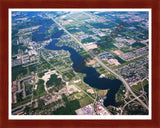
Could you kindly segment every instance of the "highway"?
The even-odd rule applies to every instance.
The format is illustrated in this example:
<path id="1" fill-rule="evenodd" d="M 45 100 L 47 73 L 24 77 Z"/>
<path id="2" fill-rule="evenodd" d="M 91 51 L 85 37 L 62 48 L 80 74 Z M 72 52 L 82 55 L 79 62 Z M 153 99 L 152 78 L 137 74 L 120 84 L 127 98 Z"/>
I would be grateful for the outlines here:
<path id="1" fill-rule="evenodd" d="M 148 110 L 149 109 L 147 105 L 138 97 L 137 97 L 128 84 L 123 78 L 108 67 L 97 57 L 95 56 L 94 58 L 93 55 L 89 52 L 88 51 L 86 47 L 77 39 L 70 33 L 60 24 L 51 16 L 47 14 L 46 15 L 50 18 L 58 25 L 68 34 L 83 48 L 86 52 L 88 52 L 88 54 L 90 54 L 96 61 L 97 59 L 97 61 L 100 65 L 114 74 L 117 78 L 121 80 L 128 91 L 136 98 L 137 98 L 137 99 L 141 104 L 142 106 Z"/>
<path id="2" fill-rule="evenodd" d="M 136 97 L 125 104 L 121 110 L 121 115 L 122 115 L 124 108 L 130 103 L 142 96 L 144 95 L 142 94 L 140 95 L 137 97 Z"/>

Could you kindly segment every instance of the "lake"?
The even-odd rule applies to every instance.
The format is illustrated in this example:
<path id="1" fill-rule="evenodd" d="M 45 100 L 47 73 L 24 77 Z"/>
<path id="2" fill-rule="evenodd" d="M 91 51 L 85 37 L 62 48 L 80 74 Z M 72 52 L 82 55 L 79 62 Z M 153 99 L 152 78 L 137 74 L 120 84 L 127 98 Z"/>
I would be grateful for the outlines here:
<path id="1" fill-rule="evenodd" d="M 73 48 L 66 46 L 61 46 L 63 47 L 56 46 L 56 44 L 58 41 L 58 40 L 54 38 L 50 44 L 49 44 L 44 48 L 51 50 L 64 50 L 69 51 L 71 55 L 70 54 L 71 61 L 72 59 L 73 64 L 72 66 L 75 71 L 81 73 L 86 74 L 86 76 L 84 78 L 84 82 L 90 86 L 99 89 L 104 90 L 109 89 L 108 93 L 107 93 L 105 101 L 104 99 L 104 104 L 106 107 L 110 105 L 116 106 L 115 98 L 115 94 L 117 93 L 119 89 L 122 84 L 122 82 L 120 80 L 116 79 L 113 80 L 105 78 L 99 78 L 100 74 L 94 69 L 96 68 L 88 67 L 86 66 L 84 61 L 83 57 L 78 54 Z M 81 65 L 84 67 L 81 71 L 77 71 L 75 67 L 80 63 L 81 61 Z M 58 38 L 64 33 L 59 33 L 58 36 L 56 34 L 56 38 Z"/>

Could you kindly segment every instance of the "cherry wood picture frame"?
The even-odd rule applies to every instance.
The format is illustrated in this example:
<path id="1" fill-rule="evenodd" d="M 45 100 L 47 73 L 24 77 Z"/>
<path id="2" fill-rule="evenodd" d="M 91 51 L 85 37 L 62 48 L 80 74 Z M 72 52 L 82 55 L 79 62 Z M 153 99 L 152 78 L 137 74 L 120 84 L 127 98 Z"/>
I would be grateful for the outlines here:
<path id="1" fill-rule="evenodd" d="M 73 127 L 80 128 L 104 128 L 108 127 L 117 128 L 126 128 L 126 127 L 130 128 L 134 127 L 141 128 L 159 128 L 160 126 L 160 92 L 159 94 L 160 88 L 160 81 L 159 83 L 160 75 L 160 70 L 159 66 L 160 62 L 159 41 L 160 32 L 159 34 L 160 26 L 160 0 L 132 0 L 134 1 L 128 0 L 39 0 L 41 1 L 35 0 L 0 0 L 0 128 L 28 128 L 26 127 L 35 128 L 75 128 Z M 150 120 L 112 120 L 73 120 L 35 120 L 29 119 L 31 120 L 9 120 L 9 113 L 8 115 L 9 110 L 8 93 L 8 76 L 9 68 L 8 70 L 9 56 L 9 27 L 9 8 L 86 8 L 84 9 L 91 8 L 119 8 L 124 9 L 122 8 L 128 9 L 133 8 L 137 9 L 142 8 L 147 8 L 152 9 L 152 68 L 152 96 L 152 119 Z"/>

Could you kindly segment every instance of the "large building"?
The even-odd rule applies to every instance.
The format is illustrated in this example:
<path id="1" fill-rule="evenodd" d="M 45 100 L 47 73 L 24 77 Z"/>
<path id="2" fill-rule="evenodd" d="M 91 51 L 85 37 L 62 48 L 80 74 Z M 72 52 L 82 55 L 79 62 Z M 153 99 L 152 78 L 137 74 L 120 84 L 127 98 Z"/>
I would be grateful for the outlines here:
<path id="1" fill-rule="evenodd" d="M 105 59 L 111 59 L 115 57 L 111 54 L 112 53 L 107 52 L 103 53 L 100 53 L 98 56 L 98 58 L 102 60 Z"/>
<path id="2" fill-rule="evenodd" d="M 12 92 L 16 92 L 17 90 L 17 82 L 15 81 L 13 81 L 12 86 Z"/>

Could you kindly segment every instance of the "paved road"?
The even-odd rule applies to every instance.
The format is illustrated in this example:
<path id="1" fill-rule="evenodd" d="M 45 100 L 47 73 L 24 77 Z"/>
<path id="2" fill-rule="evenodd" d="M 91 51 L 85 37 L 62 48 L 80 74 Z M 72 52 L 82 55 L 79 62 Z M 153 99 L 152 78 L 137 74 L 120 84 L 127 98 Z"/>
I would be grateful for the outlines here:
<path id="1" fill-rule="evenodd" d="M 142 94 L 140 95 L 137 97 L 136 97 L 125 104 L 121 110 L 121 114 L 122 114 L 125 107 L 130 103 L 142 96 L 144 95 Z"/>
<path id="2" fill-rule="evenodd" d="M 23 96 L 24 99 L 26 96 L 25 92 L 25 88 L 24 83 L 22 83 L 23 87 L 23 89 L 21 89 L 20 81 L 21 82 L 23 80 L 32 78 L 32 76 L 27 76 L 23 78 L 22 77 L 19 81 L 18 79 L 18 90 L 17 91 L 13 93 L 13 98 L 15 103 L 17 103 L 17 98 L 16 94 L 21 92 L 22 90 Z"/>
<path id="3" fill-rule="evenodd" d="M 80 89 L 80 90 L 85 94 L 89 97 L 95 102 L 93 103 L 97 103 L 101 105 L 101 107 L 102 105 L 105 110 L 106 110 L 107 114 L 107 115 L 111 115 L 111 113 L 106 109 L 107 108 L 103 106 L 105 105 L 99 103 L 99 102 L 96 101 L 96 97 L 95 99 L 92 97 L 82 89 L 76 85 L 75 84 L 76 88 Z"/>
<path id="4" fill-rule="evenodd" d="M 14 112 L 12 112 L 12 115 L 16 115 L 24 110 L 25 106 L 21 106 L 16 108 L 16 109 L 14 109 L 14 110 L 19 109 L 20 109 Z M 13 111 L 13 110 L 12 111 Z"/>
<path id="5" fill-rule="evenodd" d="M 117 77 L 121 80 L 126 88 L 126 90 L 127 88 L 129 92 L 136 98 L 137 97 L 128 84 L 122 77 L 109 68 L 104 64 L 103 63 L 98 57 L 94 57 L 100 65 L 111 72 Z M 58 25 L 68 34 L 77 42 L 80 46 L 93 57 L 93 55 L 89 52 L 88 51 L 88 49 L 77 39 L 70 33 L 60 24 L 51 16 L 46 14 L 49 18 L 50 18 Z M 139 96 L 137 99 L 142 105 L 142 106 L 148 110 L 148 106 L 140 99 L 139 100 Z"/>
<path id="6" fill-rule="evenodd" d="M 33 103 L 31 102 L 35 102 L 39 99 L 34 99 L 34 100 L 26 103 L 18 106 L 12 109 L 13 114 L 12 112 L 12 114 L 15 115 L 20 112 L 26 107 L 24 106 L 28 106 L 29 105 Z M 17 111 L 14 110 L 18 109 L 21 108 L 21 107 L 23 108 Z M 42 97 L 43 97 L 43 96 L 42 95 Z M 16 112 L 13 112 L 14 111 Z"/>

